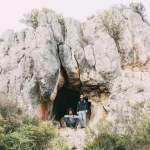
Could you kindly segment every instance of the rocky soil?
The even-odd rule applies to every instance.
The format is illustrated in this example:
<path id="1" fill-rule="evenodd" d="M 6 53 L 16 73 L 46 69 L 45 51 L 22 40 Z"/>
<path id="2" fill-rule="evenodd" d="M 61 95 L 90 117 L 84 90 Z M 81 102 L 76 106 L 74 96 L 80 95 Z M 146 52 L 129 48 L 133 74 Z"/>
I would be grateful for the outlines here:
<path id="1" fill-rule="evenodd" d="M 76 132 L 74 129 L 66 128 L 64 129 L 60 129 L 60 131 L 59 131 L 61 136 L 64 138 L 67 143 L 70 150 L 82 150 L 84 145 L 85 131 L 84 129 L 80 129 L 80 127 Z"/>

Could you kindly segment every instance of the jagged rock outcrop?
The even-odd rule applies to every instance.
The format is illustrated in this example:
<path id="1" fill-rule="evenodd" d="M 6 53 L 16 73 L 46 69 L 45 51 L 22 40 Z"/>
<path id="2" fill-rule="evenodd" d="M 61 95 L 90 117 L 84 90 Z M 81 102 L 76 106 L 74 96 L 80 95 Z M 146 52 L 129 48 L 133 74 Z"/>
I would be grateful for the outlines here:
<path id="1" fill-rule="evenodd" d="M 77 89 L 81 89 L 89 98 L 92 103 L 96 106 L 106 98 L 109 102 L 112 109 L 116 109 L 118 105 L 124 112 L 129 111 L 128 107 L 129 103 L 142 102 L 140 101 L 149 100 L 150 94 L 149 82 L 150 78 L 149 70 L 150 71 L 149 59 L 150 55 L 149 48 L 150 50 L 150 28 L 147 24 L 143 22 L 140 16 L 129 9 L 121 10 L 115 10 L 109 10 L 110 14 L 113 11 L 113 15 L 115 16 L 115 20 L 102 20 L 106 18 L 104 13 L 89 18 L 86 23 L 81 23 L 75 19 L 65 18 L 62 23 L 57 15 L 53 13 L 39 13 L 38 20 L 39 26 L 35 29 L 27 29 L 14 33 L 14 31 L 10 30 L 5 31 L 1 36 L 0 49 L 0 92 L 9 95 L 12 99 L 16 99 L 22 106 L 26 103 L 27 110 L 32 114 L 39 114 L 40 107 L 44 109 L 43 116 L 50 116 L 53 106 L 53 101 L 57 95 L 57 91 L 65 84 L 67 83 L 68 88 Z M 119 33 L 118 33 L 110 28 L 114 25 L 118 25 L 119 29 Z M 117 33 L 118 39 L 114 37 Z M 107 25 L 104 23 L 110 23 Z M 113 112 L 110 113 L 112 116 Z"/>

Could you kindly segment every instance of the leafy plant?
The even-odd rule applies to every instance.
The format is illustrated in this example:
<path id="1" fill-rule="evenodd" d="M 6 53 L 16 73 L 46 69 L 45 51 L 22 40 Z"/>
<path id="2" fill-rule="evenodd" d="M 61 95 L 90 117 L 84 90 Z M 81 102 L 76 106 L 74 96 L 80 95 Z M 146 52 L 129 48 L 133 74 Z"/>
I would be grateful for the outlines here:
<path id="1" fill-rule="evenodd" d="M 138 103 L 135 105 L 131 106 L 132 114 L 125 115 L 121 110 L 117 110 L 116 113 L 118 113 L 116 119 L 112 121 L 100 120 L 98 124 L 97 125 L 95 130 L 91 129 L 87 129 L 86 138 L 86 145 L 85 150 L 97 150 L 95 149 L 101 150 L 99 149 L 106 150 L 131 150 L 129 149 L 138 150 L 146 150 L 150 148 L 150 109 L 149 105 L 145 101 L 144 105 L 140 103 Z"/>
<path id="2" fill-rule="evenodd" d="M 51 13 L 56 13 L 54 11 L 47 8 L 42 8 L 42 10 L 34 9 L 27 13 L 22 16 L 24 17 L 20 19 L 20 22 L 23 23 L 29 27 L 31 27 L 35 29 L 38 27 L 38 18 L 39 12 L 44 12 L 46 15 L 49 11 Z"/>
<path id="3" fill-rule="evenodd" d="M 130 8 L 135 12 L 140 15 L 143 21 L 144 22 L 148 24 L 149 26 L 149 23 L 147 19 L 146 18 L 145 12 L 146 10 L 145 6 L 141 3 L 133 3 L 133 2 L 129 5 L 129 9 Z"/>
<path id="4" fill-rule="evenodd" d="M 62 138 L 55 132 L 55 128 L 53 126 L 51 122 L 47 123 L 42 123 L 37 117 L 33 116 L 29 116 L 24 110 L 19 107 L 17 103 L 5 96 L 0 95 L 0 150 L 45 150 L 48 148 L 55 150 L 68 150 L 68 148 L 65 144 Z"/>
<path id="5" fill-rule="evenodd" d="M 0 43 L 3 42 L 5 41 L 2 39 L 0 39 Z"/>
<path id="6" fill-rule="evenodd" d="M 22 20 L 21 18 L 20 22 L 25 24 L 29 27 L 36 28 L 38 27 L 38 22 L 37 18 L 39 13 L 39 10 L 35 9 L 34 8 L 31 12 L 24 14 Z"/>
<path id="7" fill-rule="evenodd" d="M 54 13 L 56 12 L 48 8 L 42 8 L 42 10 L 40 10 L 46 14 L 49 13 Z"/>
<path id="8" fill-rule="evenodd" d="M 117 18 L 118 16 L 116 12 L 118 10 L 114 7 L 113 6 L 110 10 L 106 11 L 104 11 L 104 12 L 101 16 L 101 20 L 103 25 L 105 28 L 105 29 L 114 40 L 118 46 L 118 42 L 122 39 L 123 29 L 123 25 L 122 27 L 123 21 L 121 18 Z"/>

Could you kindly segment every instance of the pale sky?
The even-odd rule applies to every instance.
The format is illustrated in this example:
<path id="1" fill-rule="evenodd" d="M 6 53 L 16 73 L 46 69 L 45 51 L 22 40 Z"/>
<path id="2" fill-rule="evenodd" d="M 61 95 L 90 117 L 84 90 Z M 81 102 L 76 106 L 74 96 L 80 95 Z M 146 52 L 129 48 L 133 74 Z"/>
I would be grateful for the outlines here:
<path id="1" fill-rule="evenodd" d="M 149 21 L 150 19 L 150 0 L 0 0 L 0 21 L 1 19 L 0 26 L 0 35 L 4 30 L 9 29 L 14 29 L 15 31 L 20 30 L 24 28 L 26 28 L 26 26 L 19 22 L 19 21 L 23 14 L 33 9 L 40 9 L 44 7 L 52 9 L 58 13 L 62 13 L 65 17 L 71 17 L 76 19 L 80 21 L 85 21 L 87 16 L 91 16 L 90 15 L 95 13 L 99 10 L 103 10 L 114 4 L 120 4 L 120 3 L 124 4 L 128 4 L 132 2 L 140 2 L 144 4 L 147 10 L 146 11 L 148 19 Z"/>

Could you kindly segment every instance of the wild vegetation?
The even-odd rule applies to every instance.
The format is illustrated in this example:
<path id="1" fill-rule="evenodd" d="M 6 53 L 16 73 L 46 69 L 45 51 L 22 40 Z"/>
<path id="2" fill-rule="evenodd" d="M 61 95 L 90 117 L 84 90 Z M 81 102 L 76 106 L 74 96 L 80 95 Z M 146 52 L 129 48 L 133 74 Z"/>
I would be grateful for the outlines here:
<path id="1" fill-rule="evenodd" d="M 2 39 L 0 39 L 0 43 L 3 42 L 5 41 Z"/>
<path id="2" fill-rule="evenodd" d="M 119 46 L 119 41 L 123 40 L 122 39 L 123 34 L 124 30 L 123 31 L 124 27 L 124 23 L 125 25 L 124 19 L 120 16 L 118 15 L 120 12 L 121 14 L 124 9 L 131 9 L 136 13 L 140 15 L 143 21 L 144 22 L 148 24 L 149 26 L 149 23 L 147 19 L 146 20 L 146 16 L 145 13 L 146 9 L 142 3 L 133 3 L 133 2 L 128 6 L 123 5 L 115 6 L 117 5 L 112 6 L 109 10 L 105 10 L 103 13 L 99 12 L 98 14 L 100 15 L 101 19 L 101 23 L 103 24 L 104 30 L 108 32 L 109 34 L 114 40 L 118 49 L 120 49 Z M 97 28 L 100 28 L 98 25 Z"/>
<path id="3" fill-rule="evenodd" d="M 120 110 L 116 110 L 117 115 L 115 120 L 114 121 L 110 121 L 100 120 L 96 127 L 96 130 L 91 129 L 87 129 L 86 141 L 86 145 L 85 150 L 132 150 L 146 150 L 150 149 L 150 104 L 140 103 L 131 107 L 132 115 L 130 114 L 126 114 L 126 115 Z"/>
<path id="4" fill-rule="evenodd" d="M 48 149 L 59 150 L 66 150 L 68 149 L 63 140 L 55 131 L 54 127 L 53 127 L 52 123 L 43 123 L 36 117 L 30 116 L 25 113 L 24 110 L 19 107 L 17 103 L 1 95 L 0 100 L 0 150 L 44 150 Z"/>
<path id="5" fill-rule="evenodd" d="M 141 3 L 131 2 L 133 3 L 131 3 L 127 6 L 122 4 L 119 6 L 113 6 L 116 7 L 118 10 L 123 11 L 125 9 L 131 9 L 136 13 L 140 15 L 143 21 L 144 22 L 148 24 L 149 26 L 149 23 L 147 19 L 146 10 L 145 6 Z"/>
<path id="6" fill-rule="evenodd" d="M 42 10 L 34 9 L 27 13 L 23 15 L 23 18 L 19 21 L 22 23 L 23 23 L 29 27 L 31 27 L 35 29 L 38 27 L 38 20 L 37 20 L 39 12 L 44 12 L 46 15 L 48 12 L 52 13 L 56 13 L 54 11 L 47 8 L 42 8 Z"/>
<path id="7" fill-rule="evenodd" d="M 105 11 L 104 12 L 102 16 L 101 14 L 101 20 L 103 25 L 105 29 L 109 34 L 115 41 L 118 46 L 118 42 L 122 39 L 123 30 L 123 25 L 122 27 L 123 22 L 123 19 L 119 18 L 117 17 L 119 17 L 116 12 L 117 11 L 115 7 L 112 7 L 111 10 Z"/>
<path id="8" fill-rule="evenodd" d="M 119 36 L 122 32 L 121 30 L 120 27 L 117 31 L 117 27 L 120 25 L 121 21 L 117 22 L 117 25 L 115 21 L 114 23 L 114 18 L 116 22 L 116 20 L 114 10 L 113 8 L 111 12 L 107 11 L 104 12 L 104 17 L 103 15 L 102 20 L 104 24 L 104 25 L 108 30 L 109 31 L 111 36 L 115 37 L 115 40 L 118 40 Z M 29 27 L 31 27 L 35 29 L 38 27 L 38 20 L 37 20 L 39 12 L 44 12 L 46 15 L 49 11 L 50 13 L 54 13 L 56 12 L 52 10 L 47 8 L 42 8 L 42 10 L 34 9 L 27 13 L 22 16 L 24 17 L 20 19 L 20 22 L 23 23 Z M 125 9 L 125 8 L 129 8 L 140 15 L 143 21 L 149 25 L 148 20 L 147 21 L 145 13 L 146 9 L 145 6 L 141 3 L 133 3 L 133 2 L 128 6 L 123 5 L 112 7 L 115 8 L 116 8 L 121 11 Z M 62 15 L 58 15 L 58 19 L 61 25 L 64 25 L 64 19 Z M 111 26 L 107 26 L 110 25 L 111 23 Z M 109 24 L 108 22 L 109 20 Z M 120 30 L 121 32 L 119 32 Z"/>
<path id="9" fill-rule="evenodd" d="M 129 6 L 129 8 L 133 9 L 132 10 L 140 15 L 143 21 L 144 22 L 148 24 L 149 26 L 149 23 L 147 19 L 146 18 L 146 14 L 145 13 L 146 9 L 144 5 L 141 3 L 134 3 L 132 2 Z"/>

